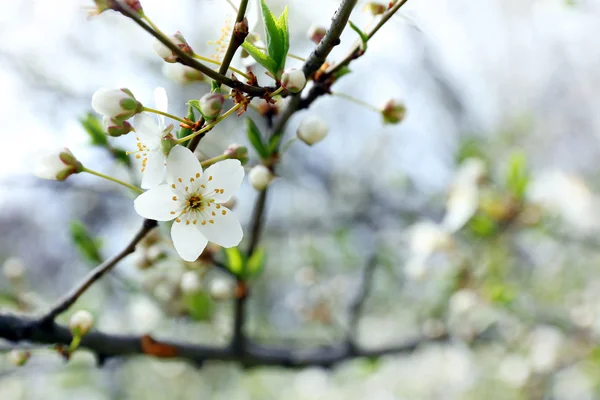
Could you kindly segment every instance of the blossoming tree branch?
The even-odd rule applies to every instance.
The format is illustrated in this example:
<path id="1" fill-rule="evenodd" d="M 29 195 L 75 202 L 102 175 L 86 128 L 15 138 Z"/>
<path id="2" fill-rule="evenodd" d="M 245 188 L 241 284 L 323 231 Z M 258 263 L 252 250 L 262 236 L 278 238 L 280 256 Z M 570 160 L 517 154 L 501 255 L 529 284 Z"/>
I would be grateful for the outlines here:
<path id="1" fill-rule="evenodd" d="M 420 338 L 388 348 L 364 350 L 355 341 L 355 332 L 348 332 L 347 338 L 335 345 L 299 352 L 292 348 L 272 347 L 256 342 L 245 333 L 246 301 L 252 293 L 252 280 L 264 267 L 265 252 L 259 245 L 265 221 L 265 210 L 270 187 L 277 184 L 277 168 L 288 147 L 303 142 L 306 151 L 326 138 L 330 129 L 324 121 L 310 113 L 300 124 L 295 136 L 289 137 L 286 124 L 295 112 L 310 106 L 320 96 L 337 95 L 341 101 L 353 101 L 381 114 L 383 123 L 395 124 L 402 121 L 406 111 L 401 101 L 389 100 L 381 109 L 334 90 L 336 82 L 350 72 L 349 64 L 368 53 L 368 43 L 380 29 L 407 1 L 397 0 L 384 4 L 369 2 L 366 10 L 374 15 L 371 28 L 363 29 L 349 21 L 357 0 L 342 0 L 328 27 L 313 27 L 308 33 L 316 48 L 305 58 L 291 54 L 288 9 L 278 16 L 272 13 L 266 0 L 259 1 L 265 31 L 262 36 L 252 28 L 260 21 L 249 21 L 245 14 L 251 0 L 241 0 L 235 9 L 236 14 L 223 56 L 218 58 L 197 54 L 181 32 L 166 34 L 151 20 L 138 0 L 95 0 L 94 15 L 115 11 L 156 38 L 153 49 L 166 63 L 168 73 L 181 81 L 210 80 L 210 92 L 199 98 L 188 100 L 188 115 L 180 116 L 169 113 L 166 90 L 155 88 L 153 104 L 142 104 L 128 88 L 101 88 L 91 98 L 92 109 L 103 118 L 99 124 L 92 116 L 84 123 L 96 136 L 95 141 L 112 150 L 117 159 L 136 168 L 139 180 L 124 181 L 90 168 L 67 148 L 59 148 L 41 158 L 36 174 L 41 178 L 63 181 L 76 174 L 87 173 L 123 186 L 137 195 L 131 208 L 143 219 L 140 229 L 120 253 L 102 262 L 43 314 L 35 316 L 0 313 L 0 337 L 9 341 L 54 346 L 65 359 L 82 347 L 94 353 L 101 364 L 106 358 L 142 354 L 158 357 L 179 357 L 200 364 L 206 360 L 231 360 L 247 366 L 268 365 L 295 367 L 310 365 L 330 366 L 348 359 L 411 351 L 422 342 L 430 339 Z M 94 329 L 94 318 L 88 311 L 76 308 L 79 297 L 135 250 L 139 243 L 156 230 L 157 224 L 167 224 L 174 257 L 188 263 L 202 262 L 211 264 L 234 278 L 236 286 L 216 285 L 210 289 L 214 297 L 235 297 L 233 333 L 228 346 L 208 347 L 172 341 L 158 341 L 149 335 L 131 336 L 107 334 Z M 258 163 L 249 167 L 247 147 L 231 143 L 220 156 L 200 161 L 195 151 L 202 148 L 202 138 L 224 119 L 235 119 L 245 126 L 249 142 L 260 158 Z M 243 229 L 235 214 L 233 198 L 246 176 L 257 193 L 251 224 Z M 366 262 L 362 284 L 349 308 L 351 327 L 357 324 L 378 258 L 372 256 Z M 249 107 L 273 122 L 271 132 L 261 132 L 254 119 L 243 116 Z M 135 135 L 138 147 L 123 153 L 112 145 L 125 135 Z M 200 286 L 196 275 L 190 274 L 182 279 L 182 289 L 193 293 Z M 340 43 L 340 36 L 347 27 L 356 32 L 356 43 Z M 340 60 L 328 59 L 334 46 L 345 46 L 348 54 Z M 290 56 L 305 61 L 301 69 L 285 68 Z M 13 358 L 23 364 L 31 354 L 17 347 Z M 73 309 L 68 326 L 59 325 L 55 318 Z M 234 55 L 240 51 L 244 58 L 244 67 L 232 66 Z M 261 86 L 255 73 L 263 70 L 269 85 Z"/>

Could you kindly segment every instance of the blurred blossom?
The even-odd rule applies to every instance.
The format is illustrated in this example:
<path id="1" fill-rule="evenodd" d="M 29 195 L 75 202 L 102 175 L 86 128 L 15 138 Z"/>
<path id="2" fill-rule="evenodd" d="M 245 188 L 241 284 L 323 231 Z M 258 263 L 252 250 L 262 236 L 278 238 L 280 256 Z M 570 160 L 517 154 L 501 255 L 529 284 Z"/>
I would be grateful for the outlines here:
<path id="1" fill-rule="evenodd" d="M 197 272 L 191 271 L 187 271 L 182 274 L 180 285 L 182 291 L 187 294 L 196 293 L 200 291 L 202 287 L 202 282 Z"/>
<path id="2" fill-rule="evenodd" d="M 409 228 L 409 243 L 410 255 L 405 267 L 405 273 L 411 278 L 415 280 L 420 280 L 425 278 L 428 272 L 428 262 L 431 256 L 437 252 L 446 252 L 452 249 L 454 245 L 453 239 L 449 233 L 440 226 L 430 221 L 424 221 L 416 224 Z"/>
<path id="3" fill-rule="evenodd" d="M 530 366 L 525 358 L 519 355 L 513 354 L 508 354 L 501 362 L 498 368 L 498 378 L 503 381 L 508 385 L 517 388 L 524 386 L 527 382 L 531 374 Z"/>
<path id="4" fill-rule="evenodd" d="M 584 181 L 579 177 L 560 170 L 549 170 L 541 173 L 535 177 L 530 186 L 527 195 L 530 201 L 536 202 L 540 204 L 549 211 L 560 217 L 577 229 L 584 232 L 588 232 L 597 231 L 600 226 L 600 203 L 596 194 L 592 192 Z"/>
<path id="5" fill-rule="evenodd" d="M 158 307 L 150 299 L 143 297 L 136 297 L 131 302 L 129 306 L 129 312 L 130 316 L 129 320 L 132 328 L 135 333 L 144 334 L 149 333 L 156 329 L 162 320 L 162 313 Z"/>
<path id="6" fill-rule="evenodd" d="M 4 261 L 3 266 L 3 273 L 6 278 L 10 280 L 18 280 L 22 278 L 25 272 L 25 265 L 24 261 L 20 258 L 16 257 L 10 257 Z"/>
<path id="7" fill-rule="evenodd" d="M 552 371 L 558 363 L 560 350 L 564 341 L 562 333 L 558 329 L 548 326 L 538 326 L 530 334 L 528 339 L 529 343 L 529 357 L 531 365 L 534 371 L 538 373 L 547 373 Z"/>
<path id="8" fill-rule="evenodd" d="M 591 400 L 598 399 L 594 391 L 595 383 L 586 373 L 583 365 L 579 364 L 558 372 L 553 380 L 552 394 L 556 400 L 569 400 L 573 399 L 582 400 Z"/>

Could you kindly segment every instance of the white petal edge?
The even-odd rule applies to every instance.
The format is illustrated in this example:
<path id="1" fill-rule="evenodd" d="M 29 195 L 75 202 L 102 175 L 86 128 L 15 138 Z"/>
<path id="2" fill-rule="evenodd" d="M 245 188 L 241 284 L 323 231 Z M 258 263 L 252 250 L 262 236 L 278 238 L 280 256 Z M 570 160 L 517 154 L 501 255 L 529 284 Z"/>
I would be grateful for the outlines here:
<path id="1" fill-rule="evenodd" d="M 178 214 L 171 214 L 171 210 L 177 213 L 183 208 L 183 200 L 173 201 L 172 198 L 174 193 L 170 186 L 163 184 L 149 190 L 137 197 L 134 202 L 134 207 L 137 213 L 142 217 L 159 221 L 168 221 L 175 218 Z"/>
<path id="2" fill-rule="evenodd" d="M 184 220 L 180 222 L 174 222 L 171 228 L 171 237 L 175 248 L 180 257 L 185 261 L 192 262 L 198 258 L 206 246 L 208 241 L 204 235 L 198 230 L 197 225 L 191 224 L 186 224 Z"/>
<path id="3" fill-rule="evenodd" d="M 198 228 L 200 231 L 209 241 L 226 248 L 237 246 L 241 241 L 243 237 L 243 232 L 240 224 L 236 216 L 230 210 L 222 206 L 217 210 L 214 206 L 207 211 L 208 215 L 205 213 L 207 220 L 206 225 L 198 224 Z M 209 215 L 213 211 L 215 212 L 215 216 Z M 209 222 L 211 218 L 215 222 L 213 223 Z M 226 211 L 224 216 L 221 211 Z"/>
<path id="4" fill-rule="evenodd" d="M 228 160 L 220 161 L 206 169 L 202 180 L 206 187 L 205 193 L 210 195 L 217 203 L 222 203 L 228 201 L 239 189 L 245 174 L 244 170 L 239 160 L 230 159 Z M 223 194 L 213 194 L 215 189 L 224 189 Z M 209 180 L 212 175 L 212 180 Z"/>
<path id="5" fill-rule="evenodd" d="M 190 149 L 180 145 L 176 145 L 171 151 L 167 159 L 167 171 L 166 176 L 168 184 L 173 184 L 180 185 L 178 179 L 181 178 L 183 182 L 183 185 L 189 184 L 192 176 L 195 180 L 197 174 L 202 175 L 202 168 L 199 161 Z"/>
<path id="6" fill-rule="evenodd" d="M 134 117 L 134 124 L 137 136 L 141 142 L 149 148 L 152 149 L 158 148 L 160 145 L 161 138 L 162 133 L 156 121 L 148 113 L 142 113 L 138 114 Z"/>
<path id="7" fill-rule="evenodd" d="M 165 174 L 165 158 L 163 154 L 158 151 L 152 151 L 148 153 L 148 158 L 146 166 L 143 175 L 141 186 L 144 189 L 149 189 L 163 183 Z"/>
<path id="8" fill-rule="evenodd" d="M 168 112 L 168 99 L 166 91 L 163 87 L 156 87 L 153 92 L 154 98 L 154 103 L 157 110 L 164 112 Z M 161 128 L 164 128 L 165 124 L 165 117 L 161 115 L 157 115 L 159 119 Z"/>

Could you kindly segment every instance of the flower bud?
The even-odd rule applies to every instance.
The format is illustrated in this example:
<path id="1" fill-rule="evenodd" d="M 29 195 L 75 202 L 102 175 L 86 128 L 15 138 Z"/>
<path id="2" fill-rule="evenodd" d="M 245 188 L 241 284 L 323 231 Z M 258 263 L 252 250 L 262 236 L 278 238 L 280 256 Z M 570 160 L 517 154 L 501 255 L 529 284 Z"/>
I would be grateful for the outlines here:
<path id="1" fill-rule="evenodd" d="M 365 5 L 364 10 L 369 11 L 373 16 L 377 16 L 383 14 L 388 9 L 387 5 L 381 3 L 373 2 L 369 2 Z"/>
<path id="2" fill-rule="evenodd" d="M 234 283 L 225 278 L 215 278 L 211 280 L 210 285 L 209 291 L 212 298 L 216 300 L 226 300 L 232 298 L 235 292 Z"/>
<path id="3" fill-rule="evenodd" d="M 91 104 L 93 109 L 100 114 L 116 119 L 123 120 L 131 118 L 132 116 L 141 112 L 143 108 L 142 104 L 136 100 L 131 91 L 125 88 L 117 89 L 111 89 L 101 88 L 93 94 Z"/>
<path id="4" fill-rule="evenodd" d="M 139 0 L 125 0 L 124 3 L 128 6 L 134 11 L 141 17 L 143 13 L 143 10 L 141 4 Z"/>
<path id="5" fill-rule="evenodd" d="M 162 72 L 165 77 L 181 84 L 188 84 L 197 81 L 205 81 L 205 76 L 201 72 L 195 69 L 185 65 L 178 63 L 165 63 L 163 65 Z"/>
<path id="6" fill-rule="evenodd" d="M 190 271 L 186 271 L 182 276 L 180 282 L 180 287 L 183 293 L 188 294 L 192 294 L 197 293 L 201 290 L 202 286 L 202 282 L 200 278 L 196 272 Z"/>
<path id="7" fill-rule="evenodd" d="M 37 177 L 44 179 L 64 181 L 69 176 L 83 171 L 83 166 L 67 148 L 60 147 L 43 153 L 39 158 L 38 163 L 35 168 L 34 173 Z"/>
<path id="8" fill-rule="evenodd" d="M 92 314 L 86 310 L 77 310 L 71 317 L 68 325 L 71 332 L 73 336 L 83 336 L 87 334 L 93 325 L 94 321 Z"/>
<path id="9" fill-rule="evenodd" d="M 199 101 L 200 111 L 203 116 L 206 120 L 210 120 L 214 119 L 219 116 L 223 106 L 225 100 L 223 94 L 215 92 L 205 94 Z"/>
<path id="10" fill-rule="evenodd" d="M 172 50 L 157 39 L 153 43 L 153 50 L 165 61 L 170 63 L 174 63 L 178 61 L 178 56 L 172 52 Z M 181 49 L 180 50 L 184 53 L 193 56 L 194 52 L 187 42 L 183 36 L 181 32 L 177 31 L 175 34 L 170 37 L 171 42 Z"/>
<path id="11" fill-rule="evenodd" d="M 301 122 L 298 128 L 297 133 L 298 138 L 305 142 L 307 145 L 312 145 L 324 139 L 327 134 L 329 129 L 327 125 L 323 119 L 317 116 L 313 115 L 309 115 Z"/>
<path id="12" fill-rule="evenodd" d="M 94 0 L 95 6 L 96 7 L 91 7 L 87 8 L 89 12 L 89 17 L 93 16 L 101 14 L 101 13 L 110 9 L 113 9 L 111 0 Z"/>
<path id="13" fill-rule="evenodd" d="M 17 281 L 23 278 L 25 270 L 25 265 L 22 259 L 16 257 L 12 257 L 5 260 L 3 264 L 3 273 L 5 277 L 9 280 L 13 281 Z"/>
<path id="14" fill-rule="evenodd" d="M 133 129 L 130 123 L 126 121 L 123 121 L 106 116 L 104 116 L 102 120 L 103 125 L 107 134 L 113 137 L 118 137 L 124 135 L 128 133 Z"/>
<path id="15" fill-rule="evenodd" d="M 26 351 L 15 349 L 8 353 L 8 359 L 13 365 L 18 366 L 23 366 L 28 360 L 31 356 L 31 353 L 28 351 Z"/>
<path id="16" fill-rule="evenodd" d="M 406 107 L 402 102 L 392 99 L 387 102 L 381 112 L 385 124 L 396 124 L 401 122 L 405 118 L 406 112 Z"/>
<path id="17" fill-rule="evenodd" d="M 308 39 L 317 44 L 319 44 L 326 34 L 326 28 L 319 26 L 314 25 L 309 28 L 307 35 Z"/>
<path id="18" fill-rule="evenodd" d="M 289 69 L 282 74 L 281 82 L 281 86 L 293 93 L 297 93 L 303 89 L 306 83 L 306 78 L 302 70 L 293 68 Z"/>
<path id="19" fill-rule="evenodd" d="M 263 165 L 257 165 L 251 169 L 248 175 L 251 184 L 253 188 L 260 191 L 266 189 L 271 182 L 274 178 L 274 176 L 268 168 Z"/>
<path id="20" fill-rule="evenodd" d="M 231 144 L 224 152 L 223 154 L 233 159 L 238 159 L 241 163 L 242 165 L 246 163 L 248 160 L 248 152 L 247 147 L 237 144 Z"/>

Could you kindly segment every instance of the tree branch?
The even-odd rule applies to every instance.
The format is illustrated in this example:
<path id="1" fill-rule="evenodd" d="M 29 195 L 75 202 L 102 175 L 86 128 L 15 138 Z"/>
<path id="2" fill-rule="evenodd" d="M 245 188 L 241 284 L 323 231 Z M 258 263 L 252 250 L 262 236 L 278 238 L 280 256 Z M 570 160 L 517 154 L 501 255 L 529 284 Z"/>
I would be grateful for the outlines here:
<path id="1" fill-rule="evenodd" d="M 114 266 L 124 258 L 135 251 L 136 245 L 157 225 L 156 221 L 146 219 L 139 230 L 130 242 L 121 252 L 94 268 L 79 284 L 53 306 L 40 320 L 44 323 L 51 323 L 59 315 L 70 308 L 77 300 L 85 292 L 106 273 L 110 271 Z"/>
<path id="2" fill-rule="evenodd" d="M 359 321 L 363 312 L 364 304 L 371 290 L 373 277 L 377 264 L 377 257 L 374 253 L 369 259 L 363 269 L 359 288 L 349 308 L 349 324 L 348 328 L 347 341 L 350 346 L 354 348 L 356 347 L 356 335 Z"/>

